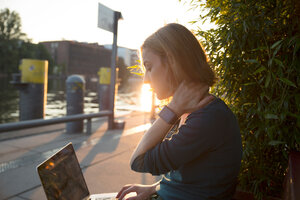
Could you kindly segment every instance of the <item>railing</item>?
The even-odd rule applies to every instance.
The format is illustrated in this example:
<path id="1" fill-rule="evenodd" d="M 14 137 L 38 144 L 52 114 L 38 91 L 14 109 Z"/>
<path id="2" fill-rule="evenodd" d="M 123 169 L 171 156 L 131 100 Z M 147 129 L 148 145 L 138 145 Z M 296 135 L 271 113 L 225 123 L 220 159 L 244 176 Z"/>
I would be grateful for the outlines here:
<path id="1" fill-rule="evenodd" d="M 101 117 L 108 116 L 112 115 L 112 111 L 106 110 L 104 110 L 97 113 L 85 114 L 81 114 L 71 115 L 63 117 L 50 119 L 43 119 L 29 120 L 17 122 L 2 124 L 0 124 L 0 135 L 2 132 L 9 131 L 18 130 L 28 128 L 30 128 L 42 126 L 56 124 L 74 121 L 87 119 L 86 130 L 86 134 L 91 134 L 91 119 Z"/>

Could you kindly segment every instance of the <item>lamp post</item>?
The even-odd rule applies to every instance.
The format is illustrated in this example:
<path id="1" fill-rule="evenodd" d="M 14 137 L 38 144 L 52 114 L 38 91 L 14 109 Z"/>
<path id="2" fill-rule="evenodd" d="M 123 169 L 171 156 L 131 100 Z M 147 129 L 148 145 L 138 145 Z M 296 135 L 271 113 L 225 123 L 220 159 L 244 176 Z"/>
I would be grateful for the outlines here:
<path id="1" fill-rule="evenodd" d="M 114 11 L 107 7 L 99 3 L 98 6 L 98 27 L 111 32 L 113 33 L 113 43 L 112 47 L 111 66 L 111 76 L 109 100 L 109 108 L 112 112 L 113 113 L 109 116 L 108 123 L 108 128 L 111 129 L 120 129 L 124 128 L 125 123 L 124 121 L 120 121 L 116 122 L 114 119 L 115 102 L 116 84 L 116 70 L 117 48 L 117 41 L 118 21 L 119 19 L 123 19 L 122 16 L 121 12 Z"/>

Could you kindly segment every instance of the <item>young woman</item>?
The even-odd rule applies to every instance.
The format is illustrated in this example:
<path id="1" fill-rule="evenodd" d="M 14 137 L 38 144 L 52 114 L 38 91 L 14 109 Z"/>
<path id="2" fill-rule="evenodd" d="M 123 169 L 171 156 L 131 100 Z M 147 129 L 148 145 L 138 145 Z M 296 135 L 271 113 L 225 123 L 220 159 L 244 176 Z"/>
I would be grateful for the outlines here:
<path id="1" fill-rule="evenodd" d="M 131 168 L 138 172 L 150 173 L 154 175 L 163 175 L 162 180 L 152 185 L 142 185 L 132 184 L 124 186 L 116 197 L 121 199 L 130 192 L 136 192 L 137 196 L 128 199 L 162 199 L 166 200 L 217 199 L 231 199 L 234 193 L 241 161 L 242 151 L 241 138 L 237 120 L 231 111 L 222 100 L 208 93 L 208 88 L 215 83 L 216 77 L 208 63 L 206 55 L 200 44 L 193 34 L 182 25 L 172 23 L 163 27 L 147 38 L 141 48 L 142 62 L 146 70 L 144 81 L 150 83 L 159 100 L 173 97 L 170 103 L 162 109 L 152 127 L 145 133 L 134 152 L 130 162 Z M 179 121 L 178 131 L 169 138 L 166 138 L 167 133 Z"/>

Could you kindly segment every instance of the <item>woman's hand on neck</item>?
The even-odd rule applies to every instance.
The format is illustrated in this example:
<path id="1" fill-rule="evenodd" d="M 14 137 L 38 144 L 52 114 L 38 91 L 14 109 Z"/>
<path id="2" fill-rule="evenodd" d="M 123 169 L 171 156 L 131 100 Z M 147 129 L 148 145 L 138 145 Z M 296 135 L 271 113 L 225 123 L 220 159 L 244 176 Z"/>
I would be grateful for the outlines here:
<path id="1" fill-rule="evenodd" d="M 171 101 L 168 106 L 173 112 L 175 112 L 178 117 L 180 117 L 184 114 L 186 113 L 190 113 L 194 111 L 204 107 L 210 103 L 214 98 L 214 96 L 209 94 L 208 89 L 209 91 L 209 87 L 206 85 L 202 84 L 188 83 L 184 82 L 179 85 L 179 86 L 175 92 Z"/>

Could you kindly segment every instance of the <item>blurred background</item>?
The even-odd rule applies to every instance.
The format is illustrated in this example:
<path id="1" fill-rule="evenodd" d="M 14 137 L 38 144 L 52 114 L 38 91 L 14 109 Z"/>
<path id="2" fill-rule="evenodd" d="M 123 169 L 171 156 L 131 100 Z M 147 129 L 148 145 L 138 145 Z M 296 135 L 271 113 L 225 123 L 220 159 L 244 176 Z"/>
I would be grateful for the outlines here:
<path id="1" fill-rule="evenodd" d="M 79 74 L 84 76 L 86 82 L 85 101 L 84 113 L 97 112 L 99 109 L 97 91 L 100 67 L 110 67 L 113 34 L 97 27 L 98 13 L 98 2 L 112 9 L 122 13 L 123 19 L 119 21 L 118 34 L 118 57 L 117 66 L 119 70 L 118 79 L 119 85 L 116 100 L 116 112 L 123 112 L 133 110 L 142 110 L 147 112 L 151 110 L 152 95 L 149 86 L 142 86 L 142 76 L 130 73 L 127 67 L 137 65 L 138 55 L 138 49 L 144 39 L 166 23 L 179 22 L 192 29 L 193 25 L 189 22 L 197 19 L 198 13 L 190 8 L 187 3 L 174 0 L 158 1 L 146 1 L 131 0 L 127 1 L 117 0 L 89 1 L 51 0 L 30 0 L 26 1 L 16 0 L 0 0 L 1 16 L 1 23 L 9 26 L 2 32 L 4 40 L 1 44 L 0 95 L 0 123 L 4 123 L 18 121 L 19 112 L 18 108 L 19 102 L 17 89 L 10 84 L 12 73 L 17 73 L 21 58 L 31 58 L 48 60 L 48 88 L 45 118 L 51 118 L 66 115 L 65 90 L 65 79 L 72 74 Z M 209 22 L 204 27 L 209 28 Z"/>

